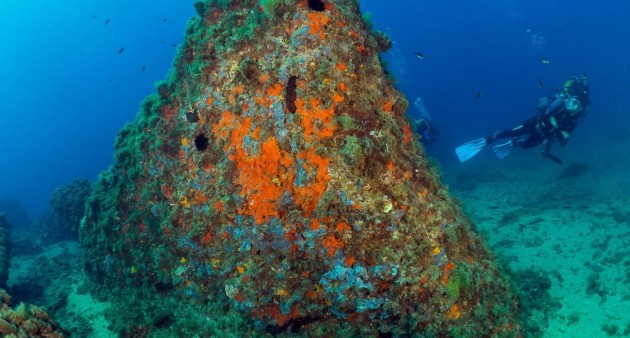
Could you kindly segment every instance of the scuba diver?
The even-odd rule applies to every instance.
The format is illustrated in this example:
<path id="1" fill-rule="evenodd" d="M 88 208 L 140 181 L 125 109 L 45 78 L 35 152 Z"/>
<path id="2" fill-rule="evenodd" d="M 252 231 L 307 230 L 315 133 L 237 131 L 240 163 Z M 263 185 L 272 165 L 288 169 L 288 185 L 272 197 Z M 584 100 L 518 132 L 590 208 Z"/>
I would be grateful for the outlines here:
<path id="1" fill-rule="evenodd" d="M 414 120 L 413 123 L 416 131 L 419 136 L 419 140 L 423 145 L 427 146 L 433 143 L 438 137 L 440 133 L 438 129 L 434 127 L 431 121 L 424 118 L 419 118 L 421 119 Z"/>
<path id="2" fill-rule="evenodd" d="M 420 97 L 415 99 L 414 105 L 420 114 L 420 118 L 413 121 L 412 125 L 419 136 L 419 140 L 423 145 L 427 146 L 434 142 L 439 136 L 440 132 L 434 125 L 431 117 L 427 109 L 424 105 L 422 98 Z"/>
<path id="3" fill-rule="evenodd" d="M 483 138 L 477 139 L 455 148 L 460 161 L 464 162 L 476 155 L 480 150 L 498 140 L 509 138 L 506 142 L 494 146 L 493 150 L 498 158 L 502 159 L 509 155 L 511 149 L 515 146 L 527 149 L 534 147 L 542 143 L 544 147 L 542 155 L 558 164 L 563 165 L 563 161 L 549 152 L 552 144 L 557 140 L 564 147 L 568 142 L 571 134 L 588 110 L 590 102 L 588 77 L 585 73 L 577 76 L 573 76 L 566 81 L 563 89 L 554 91 L 547 97 L 540 99 L 537 109 L 537 114 L 511 130 L 496 131 Z"/>

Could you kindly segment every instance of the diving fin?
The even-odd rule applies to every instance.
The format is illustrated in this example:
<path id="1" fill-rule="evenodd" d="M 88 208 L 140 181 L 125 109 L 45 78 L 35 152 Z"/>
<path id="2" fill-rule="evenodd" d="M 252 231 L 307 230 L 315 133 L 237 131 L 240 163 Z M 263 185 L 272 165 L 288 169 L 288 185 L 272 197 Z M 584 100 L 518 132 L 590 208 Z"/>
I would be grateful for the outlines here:
<path id="1" fill-rule="evenodd" d="M 519 145 L 525 140 L 529 137 L 525 135 L 521 135 L 523 136 L 515 137 L 504 143 L 497 145 L 493 147 L 493 150 L 496 156 L 500 159 L 502 159 L 508 156 L 515 145 Z"/>
<path id="2" fill-rule="evenodd" d="M 468 142 L 456 148 L 455 151 L 460 161 L 460 162 L 464 162 L 475 156 L 482 149 L 486 146 L 486 138 L 480 138 Z"/>
<path id="3" fill-rule="evenodd" d="M 500 159 L 502 159 L 508 156 L 512 149 L 514 145 L 514 140 L 510 140 L 506 142 L 498 145 L 497 145 L 492 148 L 496 156 Z"/>

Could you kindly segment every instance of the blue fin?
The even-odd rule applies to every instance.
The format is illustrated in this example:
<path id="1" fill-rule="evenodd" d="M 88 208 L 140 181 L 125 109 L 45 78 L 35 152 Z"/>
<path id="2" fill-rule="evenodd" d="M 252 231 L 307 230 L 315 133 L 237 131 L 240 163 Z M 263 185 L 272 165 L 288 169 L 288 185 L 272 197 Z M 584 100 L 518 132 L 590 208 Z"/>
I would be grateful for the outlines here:
<path id="1" fill-rule="evenodd" d="M 513 147 L 528 138 L 527 134 L 521 136 L 515 137 L 504 143 L 497 145 L 493 147 L 493 150 L 496 156 L 500 159 L 507 157 L 510 153 Z"/>
<path id="2" fill-rule="evenodd" d="M 486 146 L 486 138 L 480 138 L 468 142 L 456 148 L 455 151 L 460 161 L 460 162 L 464 162 L 475 156 L 482 149 Z"/>
<path id="3" fill-rule="evenodd" d="M 510 140 L 506 142 L 498 145 L 497 145 L 492 148 L 496 156 L 500 159 L 502 159 L 508 156 L 512 149 L 514 144 L 513 140 Z"/>

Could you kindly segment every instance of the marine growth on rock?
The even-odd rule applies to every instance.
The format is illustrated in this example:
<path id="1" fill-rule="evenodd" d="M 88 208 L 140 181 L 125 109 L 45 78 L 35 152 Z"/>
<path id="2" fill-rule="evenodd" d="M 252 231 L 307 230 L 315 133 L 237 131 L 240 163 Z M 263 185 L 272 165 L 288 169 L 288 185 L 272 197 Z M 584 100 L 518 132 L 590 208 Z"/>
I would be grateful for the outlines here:
<path id="1" fill-rule="evenodd" d="M 133 321 L 118 320 L 116 330 L 135 335 L 215 333 L 308 335 L 312 336 L 402 334 L 481 336 L 518 336 L 520 324 L 515 318 L 515 299 L 486 245 L 473 234 L 473 227 L 439 180 L 437 172 L 429 164 L 404 115 L 408 102 L 384 73 L 378 52 L 382 47 L 362 19 L 357 0 L 296 1 L 292 0 L 261 1 L 234 0 L 197 2 L 198 16 L 191 19 L 170 75 L 144 103 L 136 121 L 123 127 L 116 140 L 114 165 L 100 177 L 88 202 L 81 235 L 87 253 L 86 267 L 96 286 L 115 303 L 114 312 Z"/>

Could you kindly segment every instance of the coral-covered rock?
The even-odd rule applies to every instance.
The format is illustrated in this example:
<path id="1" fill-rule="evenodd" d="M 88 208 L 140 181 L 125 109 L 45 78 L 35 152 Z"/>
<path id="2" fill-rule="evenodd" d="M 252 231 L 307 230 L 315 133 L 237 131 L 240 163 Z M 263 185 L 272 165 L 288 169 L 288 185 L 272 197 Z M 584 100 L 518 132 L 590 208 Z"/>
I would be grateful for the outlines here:
<path id="1" fill-rule="evenodd" d="M 50 201 L 52 209 L 52 213 L 49 217 L 45 218 L 46 222 L 43 225 L 43 231 L 41 240 L 43 244 L 49 244 L 64 240 L 78 240 L 79 226 L 85 211 L 85 203 L 91 192 L 91 182 L 85 179 L 78 179 L 65 186 L 56 190 L 53 194 Z"/>
<path id="2" fill-rule="evenodd" d="M 384 73 L 377 51 L 383 48 L 361 18 L 357 0 L 262 1 L 235 0 L 197 2 L 198 16 L 190 21 L 172 73 L 145 102 L 135 122 L 124 127 L 117 138 L 114 166 L 101 175 L 88 202 L 82 232 L 88 273 L 119 301 L 116 313 L 133 313 L 133 323 L 117 323 L 119 331 L 135 336 L 164 330 L 177 335 L 234 330 L 245 335 L 289 333 L 328 336 L 332 334 L 459 336 L 518 335 L 514 296 L 486 246 L 473 234 L 473 226 L 444 187 L 425 156 L 404 115 L 408 103 Z"/>
<path id="3" fill-rule="evenodd" d="M 0 213 L 0 288 L 6 288 L 9 274 L 11 253 L 11 241 L 10 237 L 11 229 L 11 225 L 6 218 L 4 214 Z"/>
<path id="4" fill-rule="evenodd" d="M 21 303 L 15 308 L 11 308 L 11 298 L 4 289 L 0 289 L 0 337 L 34 337 L 57 338 L 61 338 L 66 336 L 64 331 L 51 319 L 45 310 L 36 306 Z"/>

